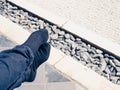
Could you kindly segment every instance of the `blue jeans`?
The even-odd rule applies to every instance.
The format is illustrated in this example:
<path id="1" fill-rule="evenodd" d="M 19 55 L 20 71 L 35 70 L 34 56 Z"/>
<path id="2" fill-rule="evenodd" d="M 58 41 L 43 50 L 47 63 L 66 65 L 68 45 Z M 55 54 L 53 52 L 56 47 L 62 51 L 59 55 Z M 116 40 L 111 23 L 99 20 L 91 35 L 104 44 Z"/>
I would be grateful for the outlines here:
<path id="1" fill-rule="evenodd" d="M 17 87 L 19 87 L 22 83 L 23 82 L 28 81 L 26 82 L 30 82 L 34 80 L 36 73 L 36 68 L 34 68 L 33 63 L 32 65 L 34 58 L 34 57 L 33 53 L 29 47 L 25 46 L 16 46 L 16 47 L 10 50 L 7 50 L 0 53 L 0 90 L 12 90 Z"/>

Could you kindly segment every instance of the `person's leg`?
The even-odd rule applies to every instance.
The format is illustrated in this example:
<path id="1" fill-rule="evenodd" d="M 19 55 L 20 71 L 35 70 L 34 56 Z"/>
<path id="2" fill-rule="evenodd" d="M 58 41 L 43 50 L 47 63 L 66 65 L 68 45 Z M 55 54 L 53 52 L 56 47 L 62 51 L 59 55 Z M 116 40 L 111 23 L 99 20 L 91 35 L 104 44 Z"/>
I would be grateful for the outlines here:
<path id="1" fill-rule="evenodd" d="M 22 74 L 26 71 L 27 67 L 33 62 L 34 58 L 34 56 L 32 52 L 29 48 L 30 47 L 22 46 L 18 46 L 14 48 L 14 49 L 1 52 L 0 55 L 0 90 L 9 90 L 10 87 L 15 84 L 16 80 L 20 78 Z M 25 78 L 26 77 L 22 77 L 24 81 Z M 19 84 L 21 84 L 20 82 Z"/>
<path id="2" fill-rule="evenodd" d="M 10 50 L 4 51 L 0 53 L 0 90 L 12 90 L 17 87 L 21 85 L 23 81 L 24 82 L 30 82 L 34 80 L 36 74 L 36 70 L 40 64 L 41 64 L 47 60 L 49 56 L 50 50 L 50 45 L 47 43 L 48 33 L 46 30 L 39 30 L 41 31 L 34 32 L 25 43 Z M 42 36 L 39 36 L 40 35 Z"/>

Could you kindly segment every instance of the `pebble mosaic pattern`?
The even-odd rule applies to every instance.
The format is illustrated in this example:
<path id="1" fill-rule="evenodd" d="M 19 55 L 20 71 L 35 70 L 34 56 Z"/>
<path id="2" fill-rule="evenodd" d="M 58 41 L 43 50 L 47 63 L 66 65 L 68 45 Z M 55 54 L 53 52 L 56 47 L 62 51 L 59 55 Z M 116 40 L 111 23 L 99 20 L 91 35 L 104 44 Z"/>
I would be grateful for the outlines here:
<path id="1" fill-rule="evenodd" d="M 110 81 L 116 84 L 120 85 L 120 59 L 117 58 L 113 55 L 112 55 L 105 51 L 92 44 L 77 36 L 68 32 L 67 31 L 60 28 L 53 24 L 48 21 L 45 20 L 41 18 L 36 15 L 35 15 L 24 9 L 19 7 L 8 1 L 7 2 L 4 0 L 0 0 L 0 14 L 21 26 L 25 29 L 29 30 L 30 31 L 37 30 L 45 28 L 48 30 L 50 38 L 49 36 L 49 38 L 50 44 L 54 47 L 58 48 L 59 49 L 66 54 L 71 56 L 77 60 L 84 65 L 90 68 L 95 71 L 101 75 L 105 77 Z"/>

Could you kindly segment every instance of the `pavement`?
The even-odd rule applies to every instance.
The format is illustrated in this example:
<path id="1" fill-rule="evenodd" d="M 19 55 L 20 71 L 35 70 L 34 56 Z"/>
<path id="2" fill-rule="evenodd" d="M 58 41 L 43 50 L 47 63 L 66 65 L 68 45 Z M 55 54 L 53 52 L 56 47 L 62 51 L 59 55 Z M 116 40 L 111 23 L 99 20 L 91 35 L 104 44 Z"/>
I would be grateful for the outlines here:
<path id="1" fill-rule="evenodd" d="M 111 87 L 114 88 L 114 86 L 112 87 L 113 86 L 109 87 L 106 87 L 106 84 L 103 85 L 102 81 L 106 81 L 105 83 L 109 84 L 108 83 L 105 79 L 100 80 L 99 81 L 97 77 L 100 77 L 97 75 L 93 72 L 92 72 L 89 70 L 85 69 L 85 68 L 81 66 L 82 67 L 81 70 L 82 72 L 83 70 L 83 75 L 80 73 L 80 69 L 79 72 L 77 66 L 80 66 L 77 62 L 75 62 L 70 58 L 66 56 L 67 57 L 63 57 L 62 55 L 62 58 L 58 60 L 57 61 L 51 63 L 51 61 L 48 63 L 52 65 L 52 63 L 53 63 L 53 66 L 58 69 L 62 71 L 66 74 L 69 75 L 76 80 L 80 81 L 78 82 L 83 82 L 84 84 L 85 85 L 91 88 L 90 90 L 93 90 L 93 87 L 95 88 L 95 87 L 96 86 L 92 86 L 96 84 L 96 82 L 91 83 L 90 81 L 94 81 L 97 81 L 98 87 L 94 90 L 98 90 L 100 84 L 102 86 L 99 88 L 103 88 L 101 90 L 104 88 L 106 90 L 110 89 Z M 46 78 L 46 74 L 45 74 L 41 75 L 43 76 L 45 75 L 45 76 L 44 80 L 42 80 L 46 82 L 42 83 L 44 82 L 40 83 L 41 82 L 30 84 L 26 83 L 21 87 L 23 87 L 22 90 L 25 88 L 26 89 L 32 89 L 30 88 L 37 90 L 40 85 L 43 85 L 41 86 L 42 88 L 40 89 L 47 90 L 60 90 L 56 88 L 61 84 L 61 80 L 60 79 L 60 84 L 57 80 L 58 84 L 53 82 L 47 82 L 48 79 L 45 79 Z M 38 7 L 39 6 L 47 10 L 46 7 L 50 6 L 49 7 L 49 11 L 55 13 L 54 10 L 54 9 L 58 9 L 57 8 L 57 7 L 62 8 L 63 7 L 56 4 L 61 2 L 58 2 L 54 3 L 56 2 L 53 3 L 52 1 L 52 5 L 49 1 L 49 5 L 45 5 L 45 8 L 42 6 L 44 6 L 44 2 L 42 0 L 38 1 L 38 3 L 37 1 L 38 0 L 34 1 L 34 4 L 35 2 Z M 80 25 L 82 25 L 90 30 L 95 31 L 89 27 L 87 27 L 88 23 L 88 21 L 84 25 L 84 22 L 78 22 L 79 20 L 80 19 L 75 19 L 78 17 L 73 17 L 72 19 L 72 14 L 69 13 L 68 16 L 67 16 L 63 14 L 64 12 L 60 11 L 62 12 L 58 11 L 62 14 L 60 15 L 58 14 L 60 13 L 57 13 L 60 17 L 61 16 L 63 15 L 65 17 L 72 20 L 73 21 Z M 87 75 L 88 71 L 93 74 L 94 73 L 95 76 L 96 76 L 94 80 L 93 80 L 89 76 L 87 77 L 87 76 L 85 77 L 88 78 L 91 79 L 89 82 L 87 79 L 86 79 L 82 79 L 83 76 L 84 78 L 86 74 Z M 79 16 L 79 12 L 73 14 L 76 16 L 78 15 L 81 19 L 80 15 L 83 15 L 84 16 L 88 14 L 81 13 Z M 62 4 L 63 3 L 59 4 L 65 6 L 68 4 L 71 6 L 72 6 L 71 3 L 74 4 L 71 0 L 70 3 Z M 72 90 L 75 90 L 75 88 L 78 90 L 82 90 L 75 87 L 78 86 L 80 86 L 75 84 L 74 85 L 74 89 Z M 82 4 L 81 5 L 82 6 L 83 8 L 85 4 L 87 4 L 86 6 L 90 3 L 86 3 L 88 2 L 88 0 L 83 4 L 83 7 Z M 45 68 L 47 67 L 45 64 L 44 68 L 46 69 L 42 70 L 42 71 L 46 72 L 47 69 Z M 50 8 L 55 5 L 57 5 L 56 7 L 56 8 Z M 61 87 L 65 87 L 66 80 L 65 82 L 63 81 L 64 86 Z M 68 66 L 70 67 L 66 67 L 66 64 L 66 63 L 70 63 L 67 66 Z M 97 20 L 94 16 L 93 14 L 93 19 L 94 19 Z M 74 11 L 78 9 L 78 8 L 74 9 L 72 10 Z M 83 12 L 87 12 L 86 11 L 82 8 L 83 10 Z M 96 26 L 97 21 L 96 21 L 94 25 Z M 67 83 L 69 82 L 69 79 L 64 79 L 67 80 L 68 80 Z M 86 19 L 87 18 L 83 18 L 83 21 Z M 110 39 L 113 41 L 115 41 L 111 39 L 113 38 L 107 38 Z M 74 68 L 75 66 L 73 65 L 77 65 L 76 68 Z M 76 72 L 80 74 L 79 75 L 77 74 L 76 76 Z M 64 3 L 68 0 L 64 1 L 62 2 Z M 53 86 L 49 85 L 51 84 L 55 85 Z M 47 85 L 51 87 L 49 87 L 47 89 Z M 73 6 L 72 8 L 77 7 L 75 6 Z M 32 0 L 29 2 L 33 2 L 33 1 Z M 19 42 L 23 42 L 21 41 L 16 41 Z M 91 23 L 93 22 L 89 22 L 89 24 Z M 58 54 L 55 56 L 58 56 L 59 52 Z M 59 59 L 57 58 L 53 60 Z M 62 67 L 65 66 L 66 68 Z M 81 2 L 82 3 L 84 2 L 85 1 Z M 93 4 L 92 2 L 91 6 Z M 79 5 L 76 5 L 79 6 L 80 5 L 79 3 Z M 67 9 L 68 11 L 70 10 L 68 9 Z M 102 19 L 100 18 L 99 18 L 100 20 Z M 96 28 L 95 32 L 97 30 Z M 39 81 L 39 79 L 36 80 Z M 17 89 L 19 90 L 21 88 Z M 46 0 L 45 1 L 48 3 Z M 66 7 L 69 8 L 70 8 L 70 7 Z M 53 10 L 54 11 L 50 11 L 52 10 Z M 105 22 L 104 25 L 106 24 Z M 12 37 L 12 32 L 11 35 Z M 106 36 L 108 33 L 105 35 Z M 112 34 L 108 35 L 109 36 Z M 105 86 L 106 88 L 103 87 Z M 59 88 L 62 89 L 64 88 Z M 76 2 L 75 0 L 74 2 Z M 63 9 L 59 9 L 61 10 Z M 90 16 L 89 14 L 88 16 Z M 14 27 L 13 29 L 15 29 Z M 4 34 L 6 34 L 5 32 Z M 81 74 L 82 76 L 80 76 Z M 50 79 L 49 81 L 51 81 Z M 52 81 L 54 81 L 53 79 Z M 72 86 L 71 84 L 70 86 Z M 41 4 L 40 2 L 41 1 Z M 55 74 L 54 75 L 55 77 Z M 80 87 L 81 89 L 81 86 Z"/>
<path id="2" fill-rule="evenodd" d="M 80 24 L 78 25 L 83 26 L 89 30 L 93 31 L 98 34 L 116 43 L 120 44 L 120 17 L 119 19 L 120 11 L 120 0 L 48 0 L 25 0 L 37 5 L 42 8 L 51 12 L 57 15 L 58 16 L 65 17 L 63 18 L 68 18 L 77 24 Z M 38 9 L 39 11 L 39 8 Z"/>
<path id="3" fill-rule="evenodd" d="M 35 81 L 30 83 L 25 83 L 20 87 L 15 90 L 85 90 L 82 86 L 73 81 L 72 81 L 68 78 L 63 75 L 58 71 L 49 65 L 48 66 L 45 62 L 45 64 L 43 64 L 39 67 L 37 71 L 37 75 Z M 8 49 L 13 48 L 16 44 L 9 40 L 1 34 L 0 35 L 0 51 L 2 51 Z"/>

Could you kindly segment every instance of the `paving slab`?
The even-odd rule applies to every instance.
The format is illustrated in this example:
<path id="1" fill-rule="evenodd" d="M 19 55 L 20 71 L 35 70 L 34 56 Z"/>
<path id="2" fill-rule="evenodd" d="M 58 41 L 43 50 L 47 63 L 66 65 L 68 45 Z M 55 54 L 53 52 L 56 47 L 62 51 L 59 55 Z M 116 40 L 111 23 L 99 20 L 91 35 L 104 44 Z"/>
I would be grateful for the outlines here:
<path id="1" fill-rule="evenodd" d="M 53 68 L 53 67 L 46 64 L 46 72 L 45 70 L 46 74 L 46 78 L 48 83 L 52 83 L 55 82 L 53 83 L 58 82 L 56 83 L 61 82 L 71 82 L 69 81 L 71 80 L 67 79 L 68 78 L 62 75 L 60 74 L 62 73 L 55 71 L 57 70 Z"/>
<path id="2" fill-rule="evenodd" d="M 21 44 L 25 42 L 30 35 L 30 32 L 26 30 L 25 30 L 21 27 L 12 22 L 4 17 L 0 15 L 0 21 L 3 21 L 1 22 L 0 23 L 0 33 L 4 35 L 11 40 L 16 43 L 17 43 Z"/>
<path id="3" fill-rule="evenodd" d="M 82 85 L 76 84 L 75 85 L 76 90 L 87 90 L 81 86 Z"/>
<path id="4" fill-rule="evenodd" d="M 88 29 L 83 27 L 79 25 L 74 23 L 75 22 L 70 21 L 66 23 L 63 27 L 64 29 L 68 30 L 73 33 L 90 42 L 108 51 L 113 53 L 114 54 L 118 56 L 120 56 L 120 48 L 119 50 L 120 46 L 120 45 L 116 43 L 115 43 L 110 40 L 99 35 L 92 31 L 88 30 Z"/>
<path id="5" fill-rule="evenodd" d="M 46 89 L 47 90 L 75 90 L 74 84 L 72 83 L 57 83 L 55 84 L 47 84 Z"/>
<path id="6" fill-rule="evenodd" d="M 120 25 L 120 17 L 119 19 L 120 11 L 120 1 L 118 0 L 86 0 L 82 1 L 84 0 L 49 0 L 49 3 L 48 0 L 26 0 L 24 1 L 28 1 L 39 7 L 51 12 L 57 15 L 62 17 L 69 18 L 74 22 L 77 24 L 81 25 L 85 27 L 89 30 L 94 32 L 105 38 L 110 39 L 110 40 L 120 44 L 120 29 L 119 31 Z M 15 0 L 17 1 L 19 0 Z"/>
<path id="7" fill-rule="evenodd" d="M 29 85 L 27 86 L 23 86 L 17 89 L 18 90 L 45 90 L 45 89 L 44 85 Z"/>
<path id="8" fill-rule="evenodd" d="M 111 82 L 110 82 L 105 78 L 101 76 L 89 68 L 88 69 L 85 65 L 84 67 L 81 63 L 78 63 L 78 61 L 76 61 L 72 58 L 68 56 L 67 56 L 62 59 L 62 60 L 55 64 L 55 67 L 69 77 L 73 78 L 76 82 L 77 81 L 84 86 L 89 90 L 119 90 L 120 86 L 118 85 L 116 85 Z"/>
<path id="9" fill-rule="evenodd" d="M 42 66 L 41 64 L 37 70 L 36 78 L 35 79 L 32 83 L 46 83 L 45 70 L 45 64 L 42 64 Z"/>
<path id="10" fill-rule="evenodd" d="M 56 16 L 56 15 L 50 12 L 48 13 L 49 12 L 41 8 L 39 8 L 39 6 L 33 4 L 33 2 L 29 2 L 28 4 L 28 1 L 24 1 L 12 0 L 8 0 L 11 1 L 18 5 L 22 5 L 23 8 L 27 8 L 27 10 L 33 12 L 37 15 L 42 16 L 40 17 L 44 18 L 49 21 L 53 21 L 57 24 L 55 25 L 61 26 L 65 24 L 69 19 L 63 18 L 62 17 L 62 20 L 60 16 Z M 30 3 L 31 3 L 31 4 L 30 5 Z"/>
<path id="11" fill-rule="evenodd" d="M 48 58 L 47 63 L 51 64 L 49 65 L 54 65 L 56 63 L 64 57 L 67 56 L 59 50 L 51 46 L 51 49 L 49 59 Z M 56 53 L 55 54 L 55 52 L 56 52 Z"/>

